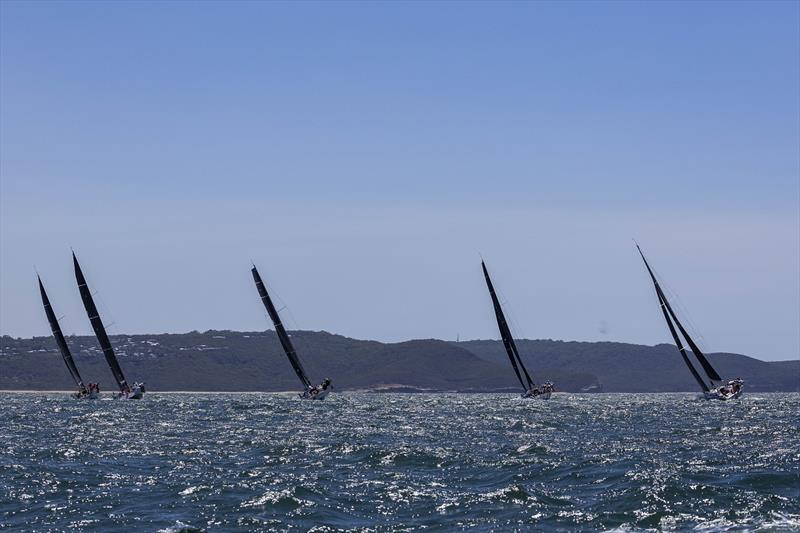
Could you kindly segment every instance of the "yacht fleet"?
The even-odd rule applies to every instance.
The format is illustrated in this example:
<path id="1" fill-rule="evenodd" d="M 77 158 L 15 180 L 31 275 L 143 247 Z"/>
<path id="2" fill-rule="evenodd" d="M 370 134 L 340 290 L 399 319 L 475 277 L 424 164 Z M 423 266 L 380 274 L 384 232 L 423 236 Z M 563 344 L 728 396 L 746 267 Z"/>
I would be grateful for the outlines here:
<path id="1" fill-rule="evenodd" d="M 745 382 L 740 378 L 724 380 L 686 330 L 670 304 L 657 278 L 638 244 L 636 246 L 651 280 L 667 326 L 681 357 L 700 388 L 703 399 L 728 400 L 741 397 Z M 75 276 L 78 288 L 86 313 L 116 384 L 112 397 L 121 400 L 141 400 L 148 389 L 143 381 L 129 382 L 117 358 L 74 250 L 72 256 Z M 297 376 L 302 388 L 297 397 L 306 400 L 324 400 L 333 389 L 332 379 L 327 377 L 316 384 L 310 378 L 273 303 L 266 286 L 254 264 L 251 272 L 258 294 L 271 321 L 289 363 Z M 512 369 L 521 387 L 520 398 L 548 400 L 557 389 L 549 379 L 537 384 L 526 366 L 518 349 L 484 261 L 482 259 L 481 267 L 494 310 L 501 339 Z M 99 383 L 85 384 L 59 324 L 41 278 L 37 273 L 41 299 L 52 333 L 64 362 L 76 386 L 75 399 L 97 399 L 101 396 Z"/>

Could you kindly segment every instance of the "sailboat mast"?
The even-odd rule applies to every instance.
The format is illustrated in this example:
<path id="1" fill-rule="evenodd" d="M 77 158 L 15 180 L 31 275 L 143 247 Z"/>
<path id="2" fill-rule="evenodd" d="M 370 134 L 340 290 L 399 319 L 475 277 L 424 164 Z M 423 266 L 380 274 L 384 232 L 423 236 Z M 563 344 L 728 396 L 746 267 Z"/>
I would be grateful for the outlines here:
<path id="1" fill-rule="evenodd" d="M 256 286 L 262 301 L 271 319 L 282 346 L 294 370 L 301 382 L 306 387 L 312 387 L 311 383 L 301 363 L 294 347 L 287 332 L 282 324 L 280 317 L 255 266 L 253 266 L 251 270 Z"/>
<path id="2" fill-rule="evenodd" d="M 516 346 L 489 275 L 485 264 L 482 260 L 481 264 L 487 286 L 492 300 L 499 329 L 503 343 L 512 366 L 524 390 L 527 391 L 533 388 L 534 384 L 520 357 Z M 527 381 L 527 386 L 520 372 L 520 367 Z"/>
<path id="3" fill-rule="evenodd" d="M 637 248 L 644 262 L 655 288 L 661 310 L 676 345 L 685 363 L 703 391 L 707 392 L 710 390 L 708 386 L 699 374 L 690 360 L 670 317 L 675 318 L 670 306 L 659 284 L 642 251 L 637 243 Z M 679 323 L 676 318 L 676 320 L 684 336 L 690 344 L 690 348 L 694 344 L 685 333 Z"/>
<path id="4" fill-rule="evenodd" d="M 76 279 L 81 297 L 89 319 L 107 362 L 109 366 L 121 392 L 127 392 L 130 388 L 126 380 L 115 354 L 93 299 L 91 293 L 76 257 L 73 251 L 73 260 Z"/>
<path id="5" fill-rule="evenodd" d="M 73 379 L 80 390 L 83 391 L 86 389 L 70 351 L 63 334 L 42 282 L 41 278 L 37 275 L 42 300 L 46 315 L 54 338 L 64 361 Z"/>

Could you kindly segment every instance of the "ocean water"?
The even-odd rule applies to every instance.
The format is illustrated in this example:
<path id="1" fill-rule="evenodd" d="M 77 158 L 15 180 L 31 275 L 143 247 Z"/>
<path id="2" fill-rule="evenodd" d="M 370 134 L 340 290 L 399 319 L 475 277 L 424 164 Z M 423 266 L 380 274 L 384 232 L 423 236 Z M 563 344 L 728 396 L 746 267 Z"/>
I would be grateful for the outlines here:
<path id="1" fill-rule="evenodd" d="M 551 401 L 527 401 L 501 394 L 332 394 L 325 402 L 305 402 L 286 394 L 149 394 L 143 402 L 74 401 L 59 393 L 0 393 L 0 529 L 28 531 L 402 531 L 433 530 L 518 531 L 605 530 L 800 531 L 800 394 L 748 394 L 741 400 L 724 403 L 699 400 L 692 394 L 620 395 L 555 395 Z"/>

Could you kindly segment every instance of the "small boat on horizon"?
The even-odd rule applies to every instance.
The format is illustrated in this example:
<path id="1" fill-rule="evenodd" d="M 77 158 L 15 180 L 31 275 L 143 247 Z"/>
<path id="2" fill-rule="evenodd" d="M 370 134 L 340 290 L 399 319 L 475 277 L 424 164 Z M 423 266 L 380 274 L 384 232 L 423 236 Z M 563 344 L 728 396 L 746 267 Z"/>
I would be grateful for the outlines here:
<path id="1" fill-rule="evenodd" d="M 310 400 L 324 400 L 328 395 L 333 387 L 329 378 L 324 379 L 319 385 L 313 386 L 305 370 L 302 365 L 297 353 L 274 305 L 258 272 L 257 268 L 253 265 L 251 271 L 260 297 L 272 322 L 283 349 L 293 369 L 304 387 L 304 391 L 298 394 L 299 397 Z"/>
<path id="2" fill-rule="evenodd" d="M 719 374 L 686 331 L 674 312 L 656 278 L 640 247 L 635 244 L 643 260 L 654 286 L 665 321 L 677 347 L 686 365 L 702 390 L 704 399 L 730 400 L 738 398 L 743 394 L 744 382 L 740 377 L 729 381 L 723 385 L 723 381 Z M 692 363 L 678 333 L 683 337 L 708 378 L 709 384 L 705 381 Z"/>
<path id="3" fill-rule="evenodd" d="M 54 338 L 67 368 L 77 387 L 77 391 L 71 395 L 72 398 L 79 399 L 97 399 L 99 395 L 99 387 L 93 383 L 87 387 L 84 382 L 78 370 L 75 362 L 62 331 L 56 315 L 52 307 L 40 276 L 37 274 L 38 283 L 43 304 L 48 321 Z"/>
<path id="4" fill-rule="evenodd" d="M 124 399 L 135 400 L 142 399 L 146 391 L 145 383 L 136 383 L 131 387 L 126 379 L 117 359 L 87 283 L 73 250 L 73 260 L 76 279 L 82 300 L 89 319 L 107 362 L 118 385 L 119 392 L 115 395 L 115 399 Z"/>
<path id="5" fill-rule="evenodd" d="M 484 261 L 482 259 L 481 263 L 484 276 L 493 304 L 498 326 L 505 349 L 515 373 L 524 390 L 520 397 L 527 398 L 533 398 L 549 400 L 554 389 L 554 385 L 549 381 L 542 384 L 541 388 L 537 387 L 523 363 L 520 356 L 506 319 L 492 283 Z"/>

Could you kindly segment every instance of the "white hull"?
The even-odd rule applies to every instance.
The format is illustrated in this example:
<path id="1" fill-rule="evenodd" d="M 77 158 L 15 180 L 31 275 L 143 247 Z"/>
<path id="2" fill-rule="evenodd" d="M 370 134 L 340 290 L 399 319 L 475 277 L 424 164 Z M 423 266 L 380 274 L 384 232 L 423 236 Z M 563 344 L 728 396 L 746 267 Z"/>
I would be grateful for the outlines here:
<path id="1" fill-rule="evenodd" d="M 307 393 L 297 394 L 300 398 L 308 400 L 323 400 L 327 397 L 331 390 L 328 389 L 312 395 L 306 392 Z"/>
<path id="2" fill-rule="evenodd" d="M 522 398 L 525 399 L 546 400 L 550 400 L 552 392 L 547 392 L 539 394 L 530 394 L 526 393 L 521 395 Z"/>
<path id="3" fill-rule="evenodd" d="M 134 395 L 126 396 L 122 394 L 117 394 L 114 398 L 114 399 L 119 400 L 141 400 L 143 397 L 143 395 L 133 396 Z"/>
<path id="4" fill-rule="evenodd" d="M 718 390 L 714 390 L 709 392 L 704 392 L 704 398 L 708 400 L 717 400 L 724 401 L 729 400 L 736 399 L 740 398 L 743 392 L 743 388 L 741 388 L 734 393 L 722 393 Z"/>
<path id="5" fill-rule="evenodd" d="M 119 392 L 115 398 L 121 400 L 138 400 L 142 399 L 145 392 L 140 387 L 135 387 L 127 396 Z"/>

